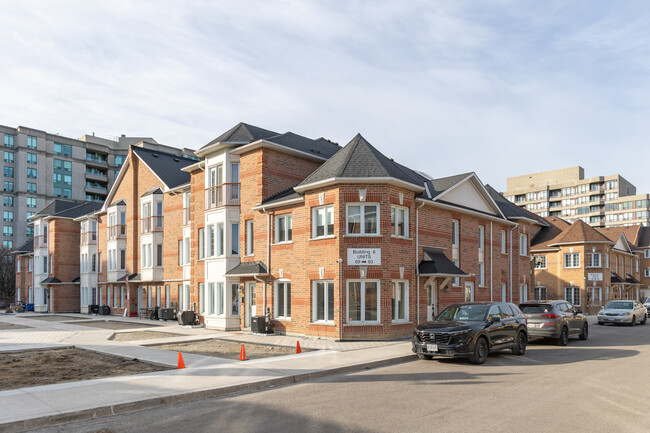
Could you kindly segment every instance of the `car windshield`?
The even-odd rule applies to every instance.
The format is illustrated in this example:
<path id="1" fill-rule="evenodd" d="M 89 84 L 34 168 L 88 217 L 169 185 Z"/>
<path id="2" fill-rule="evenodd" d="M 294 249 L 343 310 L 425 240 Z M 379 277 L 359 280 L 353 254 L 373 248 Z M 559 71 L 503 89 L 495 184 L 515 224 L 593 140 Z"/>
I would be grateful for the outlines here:
<path id="1" fill-rule="evenodd" d="M 613 301 L 606 304 L 605 308 L 608 309 L 629 309 L 629 310 L 633 309 L 633 302 Z"/>
<path id="2" fill-rule="evenodd" d="M 483 321 L 488 307 L 487 305 L 455 305 L 446 308 L 437 318 L 439 320 L 448 321 L 452 321 L 456 320 L 461 321 Z"/>
<path id="3" fill-rule="evenodd" d="M 543 313 L 547 313 L 551 311 L 552 310 L 552 306 L 548 304 L 523 304 L 519 306 L 523 313 L 528 314 Z"/>

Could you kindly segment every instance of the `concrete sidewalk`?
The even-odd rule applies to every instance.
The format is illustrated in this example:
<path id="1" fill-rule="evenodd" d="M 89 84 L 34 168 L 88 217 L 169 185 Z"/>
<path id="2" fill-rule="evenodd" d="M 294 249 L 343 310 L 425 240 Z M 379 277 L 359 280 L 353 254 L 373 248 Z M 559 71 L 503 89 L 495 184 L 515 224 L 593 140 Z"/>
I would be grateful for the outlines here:
<path id="1" fill-rule="evenodd" d="M 173 326 L 156 326 L 155 331 L 185 334 L 174 338 L 175 342 L 211 338 L 219 338 L 244 342 L 293 346 L 298 339 L 302 347 L 320 350 L 299 354 L 245 361 L 237 361 L 200 355 L 184 354 L 185 369 L 49 385 L 5 391 L 0 391 L 0 431 L 23 431 L 76 420 L 98 417 L 164 405 L 289 384 L 318 377 L 376 367 L 414 359 L 409 342 L 338 342 L 282 336 L 266 336 Z M 74 346 L 85 349 L 175 366 L 177 361 L 177 353 L 140 345 L 146 342 L 119 342 L 106 340 L 116 331 L 84 328 L 80 320 L 72 322 L 43 322 L 28 316 L 14 316 L 10 318 L 0 317 L 0 321 L 24 324 L 33 328 L 0 332 L 0 350 Z M 55 329 L 50 328 L 51 323 L 56 323 Z M 106 320 L 119 320 L 111 316 Z M 147 340 L 148 345 L 155 340 Z"/>

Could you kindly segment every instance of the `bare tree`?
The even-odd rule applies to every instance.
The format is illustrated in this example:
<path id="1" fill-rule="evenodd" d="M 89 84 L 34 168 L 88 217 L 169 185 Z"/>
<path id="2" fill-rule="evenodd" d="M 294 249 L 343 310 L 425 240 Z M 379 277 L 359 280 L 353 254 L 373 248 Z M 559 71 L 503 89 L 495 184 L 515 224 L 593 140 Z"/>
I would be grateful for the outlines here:
<path id="1" fill-rule="evenodd" d="M 14 257 L 10 249 L 0 248 L 0 305 L 7 304 L 7 305 L 15 299 L 15 274 Z"/>

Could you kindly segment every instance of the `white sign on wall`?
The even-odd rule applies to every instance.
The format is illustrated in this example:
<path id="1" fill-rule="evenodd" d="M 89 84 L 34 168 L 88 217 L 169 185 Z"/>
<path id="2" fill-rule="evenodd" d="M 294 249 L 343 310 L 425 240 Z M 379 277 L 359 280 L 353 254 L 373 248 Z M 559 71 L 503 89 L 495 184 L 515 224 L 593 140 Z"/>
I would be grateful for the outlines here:
<path id="1" fill-rule="evenodd" d="M 603 279 L 603 273 L 588 273 L 588 280 L 591 281 L 602 281 Z"/>
<path id="2" fill-rule="evenodd" d="M 381 265 L 381 248 L 348 248 L 347 265 L 358 265 L 362 266 L 375 265 Z"/>

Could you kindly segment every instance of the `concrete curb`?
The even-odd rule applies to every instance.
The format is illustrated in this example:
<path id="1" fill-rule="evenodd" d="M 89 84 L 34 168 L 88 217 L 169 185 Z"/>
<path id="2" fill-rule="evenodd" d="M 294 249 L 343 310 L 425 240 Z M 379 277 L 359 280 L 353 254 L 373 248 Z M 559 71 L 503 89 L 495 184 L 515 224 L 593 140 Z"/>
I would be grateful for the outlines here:
<path id="1" fill-rule="evenodd" d="M 185 393 L 163 397 L 152 398 L 139 401 L 105 406 L 74 412 L 64 413 L 8 423 L 0 424 L 0 430 L 9 433 L 15 433 L 64 424 L 77 421 L 99 418 L 163 406 L 229 395 L 230 394 L 251 392 L 265 390 L 273 387 L 282 386 L 327 376 L 348 373 L 406 362 L 415 359 L 415 354 L 409 354 L 396 357 L 311 372 L 265 380 L 206 390 Z"/>

